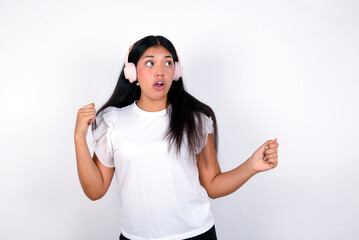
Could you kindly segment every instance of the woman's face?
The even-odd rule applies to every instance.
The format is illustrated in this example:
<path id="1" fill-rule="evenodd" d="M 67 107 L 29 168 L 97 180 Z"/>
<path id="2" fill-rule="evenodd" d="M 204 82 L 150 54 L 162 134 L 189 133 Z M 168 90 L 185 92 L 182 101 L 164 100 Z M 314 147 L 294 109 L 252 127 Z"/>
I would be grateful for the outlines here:
<path id="1" fill-rule="evenodd" d="M 162 101 L 167 102 L 167 94 L 171 86 L 174 76 L 175 71 L 173 58 L 171 54 L 167 49 L 162 46 L 155 46 L 147 49 L 139 60 L 137 64 L 137 74 L 138 82 L 140 86 L 141 90 L 141 101 Z"/>

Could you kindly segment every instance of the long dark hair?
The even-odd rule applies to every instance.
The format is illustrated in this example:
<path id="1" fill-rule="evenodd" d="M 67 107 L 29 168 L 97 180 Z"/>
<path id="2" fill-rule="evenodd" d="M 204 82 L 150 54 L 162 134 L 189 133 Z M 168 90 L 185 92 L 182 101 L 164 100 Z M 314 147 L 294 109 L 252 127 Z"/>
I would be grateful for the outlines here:
<path id="1" fill-rule="evenodd" d="M 184 133 L 187 137 L 187 140 L 189 151 L 192 156 L 195 156 L 196 149 L 201 143 L 203 139 L 202 125 L 204 124 L 201 114 L 212 118 L 214 130 L 213 137 L 216 153 L 218 149 L 218 138 L 216 117 L 212 109 L 207 105 L 201 102 L 187 92 L 184 87 L 182 77 L 177 81 L 173 81 L 167 96 L 167 103 L 171 104 L 171 108 L 166 108 L 170 117 L 170 121 L 167 132 L 166 137 L 168 137 L 170 148 L 174 143 L 178 154 L 180 152 L 183 141 Z M 130 83 L 125 77 L 123 67 L 112 96 L 109 99 L 97 112 L 97 114 L 110 106 L 121 108 L 129 105 L 140 99 L 141 89 L 136 84 L 136 82 Z M 172 55 L 174 61 L 178 61 L 178 57 L 175 49 L 173 45 L 169 40 L 162 36 L 155 36 L 151 35 L 141 39 L 133 45 L 128 57 L 128 62 L 133 62 L 137 67 L 137 62 L 148 48 L 155 46 L 162 46 L 168 50 Z M 96 119 L 92 124 L 92 131 L 97 128 Z"/>

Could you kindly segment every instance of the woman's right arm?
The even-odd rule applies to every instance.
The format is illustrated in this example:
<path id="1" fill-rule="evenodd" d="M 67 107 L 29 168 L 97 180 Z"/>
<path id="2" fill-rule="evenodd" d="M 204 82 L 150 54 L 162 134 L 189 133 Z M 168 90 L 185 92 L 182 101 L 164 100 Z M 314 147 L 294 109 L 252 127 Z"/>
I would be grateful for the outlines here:
<path id="1" fill-rule="evenodd" d="M 74 136 L 76 156 L 77 162 L 77 166 L 80 182 L 86 196 L 92 200 L 97 200 L 104 196 L 108 189 L 111 183 L 114 174 L 115 168 L 110 168 L 103 165 L 98 159 L 95 153 L 92 159 L 89 149 L 87 145 L 86 137 L 88 130 L 88 128 L 95 119 L 96 117 L 96 111 L 93 103 L 92 103 L 78 110 Z"/>

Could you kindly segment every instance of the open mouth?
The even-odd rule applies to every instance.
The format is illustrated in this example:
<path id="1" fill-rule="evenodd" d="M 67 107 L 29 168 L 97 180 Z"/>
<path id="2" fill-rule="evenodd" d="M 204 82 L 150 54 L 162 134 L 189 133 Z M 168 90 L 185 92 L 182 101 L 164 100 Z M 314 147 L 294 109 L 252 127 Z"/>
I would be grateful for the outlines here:
<path id="1" fill-rule="evenodd" d="M 160 90 L 164 89 L 165 85 L 165 83 L 161 81 L 156 82 L 154 85 L 153 85 L 155 89 Z"/>
<path id="2" fill-rule="evenodd" d="M 159 87 L 165 86 L 164 85 L 164 83 L 160 81 L 156 83 L 155 82 L 154 86 Z"/>

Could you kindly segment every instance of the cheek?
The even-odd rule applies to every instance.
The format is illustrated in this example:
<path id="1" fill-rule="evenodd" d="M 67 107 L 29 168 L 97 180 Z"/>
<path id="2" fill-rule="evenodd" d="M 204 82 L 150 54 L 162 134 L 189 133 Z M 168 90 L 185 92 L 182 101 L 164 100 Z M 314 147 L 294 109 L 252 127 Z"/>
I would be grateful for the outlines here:
<path id="1" fill-rule="evenodd" d="M 171 76 L 173 76 L 175 72 L 175 68 L 173 67 L 174 68 L 170 68 L 166 69 L 166 75 Z"/>
<path id="2" fill-rule="evenodd" d="M 150 69 L 146 68 L 137 68 L 137 74 L 139 77 L 144 76 L 150 75 L 151 73 Z"/>

